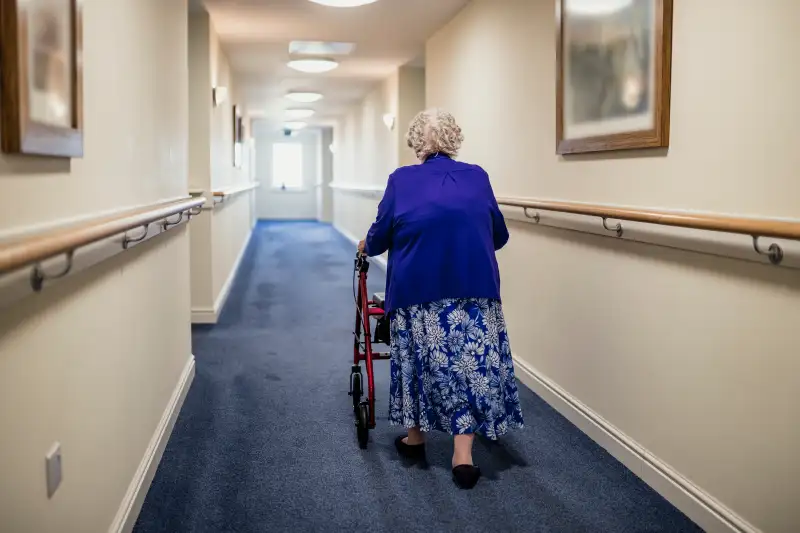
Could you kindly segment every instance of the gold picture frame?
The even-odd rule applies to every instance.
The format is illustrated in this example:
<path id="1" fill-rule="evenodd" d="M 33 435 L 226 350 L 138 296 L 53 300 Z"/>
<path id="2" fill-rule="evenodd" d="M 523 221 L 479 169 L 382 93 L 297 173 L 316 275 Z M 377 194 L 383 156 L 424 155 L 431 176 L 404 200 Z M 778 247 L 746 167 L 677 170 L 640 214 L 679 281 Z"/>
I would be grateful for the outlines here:
<path id="1" fill-rule="evenodd" d="M 672 28 L 673 0 L 623 0 L 602 4 L 593 3 L 589 0 L 556 0 L 557 114 L 556 123 L 556 153 L 562 155 L 580 153 L 649 148 L 665 148 L 669 146 Z"/>
<path id="2" fill-rule="evenodd" d="M 0 41 L 0 82 L 2 86 L 2 97 L 0 101 L 0 128 L 2 132 L 2 150 L 6 153 L 67 158 L 79 158 L 83 156 L 83 104 L 82 47 L 83 35 L 81 0 L 1 0 L 0 5 L 0 26 L 2 30 Z"/>

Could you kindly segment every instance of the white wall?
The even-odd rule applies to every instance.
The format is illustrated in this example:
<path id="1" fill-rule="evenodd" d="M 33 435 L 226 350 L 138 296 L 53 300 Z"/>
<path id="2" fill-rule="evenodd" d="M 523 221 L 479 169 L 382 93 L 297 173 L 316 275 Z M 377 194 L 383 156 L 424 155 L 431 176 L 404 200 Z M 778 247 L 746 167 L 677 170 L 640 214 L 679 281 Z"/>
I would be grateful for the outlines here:
<path id="1" fill-rule="evenodd" d="M 189 62 L 191 119 L 190 124 L 190 167 L 192 171 L 192 188 L 204 191 L 209 198 L 213 191 L 224 191 L 251 182 L 249 143 L 244 142 L 241 168 L 233 165 L 233 105 L 239 105 L 244 118 L 247 109 L 241 104 L 235 78 L 220 44 L 219 39 L 207 13 L 199 12 L 189 16 Z M 253 192 L 245 192 L 229 198 L 212 209 L 204 210 L 194 221 L 191 244 L 192 270 L 192 314 L 194 322 L 213 323 L 217 321 L 223 308 L 238 265 L 249 239 L 253 222 Z M 211 96 L 213 87 L 227 87 L 228 99 L 214 108 Z M 247 136 L 247 121 L 245 121 L 245 136 Z"/>
<path id="2" fill-rule="evenodd" d="M 212 108 L 211 127 L 212 136 L 211 155 L 212 167 L 211 184 L 213 190 L 225 190 L 250 183 L 250 158 L 248 152 L 250 145 L 247 141 L 249 125 L 246 118 L 247 110 L 243 103 L 237 83 L 226 56 L 221 48 L 217 34 L 212 25 L 210 42 L 212 85 L 223 85 L 229 88 L 230 98 L 220 106 Z M 252 204 L 255 193 L 251 191 L 230 197 L 212 211 L 212 241 L 213 266 L 212 287 L 215 303 L 214 310 L 217 315 L 221 312 L 252 232 Z M 233 105 L 238 105 L 243 116 L 244 139 L 240 167 L 234 166 L 233 136 L 234 132 Z"/>
<path id="3" fill-rule="evenodd" d="M 334 155 L 331 150 L 333 143 L 333 127 L 321 128 L 319 151 L 319 162 L 320 170 L 317 183 L 317 219 L 322 222 L 329 223 L 333 222 L 333 192 L 329 186 L 333 180 L 333 175 Z"/>
<path id="4" fill-rule="evenodd" d="M 189 238 L 186 229 L 177 229 L 67 280 L 0 313 L 0 530 L 11 533 L 108 532 L 144 458 L 191 356 L 189 321 Z M 84 105 L 85 157 L 70 161 L 0 156 L 0 191 L 5 201 L 0 213 L 0 232 L 34 225 L 157 202 L 187 194 L 187 128 L 188 120 L 187 24 L 186 1 L 121 0 L 84 3 Z M 54 442 L 62 443 L 64 482 L 51 500 L 45 489 L 45 455 Z"/>
<path id="5" fill-rule="evenodd" d="M 426 108 L 425 91 L 425 68 L 404 66 L 398 70 L 398 94 L 396 136 L 398 159 L 398 165 L 402 166 L 411 165 L 418 163 L 415 152 L 408 148 L 405 136 L 411 121 L 418 113 Z"/>
<path id="6" fill-rule="evenodd" d="M 188 152 L 189 188 L 208 194 L 211 190 L 211 159 L 210 155 L 211 139 L 211 108 L 209 95 L 207 89 L 211 84 L 211 70 L 210 51 L 212 31 L 210 17 L 206 11 L 190 13 L 188 20 L 188 68 L 189 82 L 188 93 L 189 109 Z M 191 303 L 193 309 L 202 309 L 213 310 L 214 300 L 212 285 L 211 215 L 207 210 L 194 218 L 191 233 L 190 257 Z"/>
<path id="7" fill-rule="evenodd" d="M 415 156 L 407 146 L 404 139 L 411 118 L 424 108 L 425 79 L 424 69 L 412 67 L 401 67 L 373 90 L 340 121 L 334 132 L 334 183 L 376 190 L 379 192 L 336 188 L 333 197 L 333 223 L 338 230 L 352 239 L 362 239 L 376 216 L 378 202 L 381 197 L 380 189 L 385 186 L 389 176 L 398 166 L 417 163 Z M 393 114 L 396 119 L 393 129 L 387 129 L 383 119 L 384 114 Z"/>
<path id="8" fill-rule="evenodd" d="M 311 128 L 299 131 L 293 137 L 285 137 L 279 124 L 264 120 L 254 120 L 252 124 L 255 141 L 255 149 L 256 173 L 260 186 L 256 194 L 256 211 L 258 219 L 285 220 L 312 220 L 317 218 L 317 193 L 316 186 L 320 170 L 319 160 L 320 156 L 321 134 L 320 130 Z M 277 142 L 289 142 L 303 144 L 303 188 L 296 190 L 282 190 L 273 186 L 272 169 L 272 145 Z"/>
<path id="9" fill-rule="evenodd" d="M 795 271 L 513 223 L 510 245 L 500 254 L 504 300 L 513 349 L 522 362 L 556 384 L 755 527 L 771 533 L 795 533 L 800 525 L 800 401 L 800 360 L 797 356 L 800 339 L 800 279 Z M 800 36 L 793 21 L 800 20 L 800 3 L 786 0 L 765 3 L 714 1 L 676 3 L 674 19 L 671 146 L 668 152 L 607 154 L 562 159 L 555 155 L 555 32 L 552 0 L 475 0 L 427 43 L 427 104 L 450 109 L 466 133 L 462 158 L 483 165 L 490 173 L 497 194 L 778 217 L 800 217 L 800 155 L 796 122 L 800 109 L 795 87 L 800 83 L 800 65 L 789 52 L 800 48 Z M 643 470 L 638 473 L 681 504 L 668 484 Z"/>

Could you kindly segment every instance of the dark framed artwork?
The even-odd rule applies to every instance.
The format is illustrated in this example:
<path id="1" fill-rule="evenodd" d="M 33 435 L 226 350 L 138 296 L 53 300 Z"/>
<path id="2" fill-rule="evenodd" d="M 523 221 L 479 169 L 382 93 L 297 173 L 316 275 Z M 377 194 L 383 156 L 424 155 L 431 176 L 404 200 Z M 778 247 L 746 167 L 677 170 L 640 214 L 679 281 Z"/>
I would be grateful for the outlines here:
<path id="1" fill-rule="evenodd" d="M 648 148 L 669 147 L 670 89 L 671 82 L 672 0 L 613 0 L 602 2 L 591 0 L 556 0 L 557 50 L 557 101 L 556 154 L 567 154 Z"/>
<path id="2" fill-rule="evenodd" d="M 239 168 L 242 166 L 242 156 L 244 136 L 243 129 L 243 120 L 240 109 L 238 105 L 233 105 L 233 163 L 234 167 Z"/>
<path id="3" fill-rule="evenodd" d="M 0 100 L 0 128 L 2 132 L 2 150 L 7 153 L 70 158 L 83 157 L 82 13 L 80 0 L 1 0 L 0 5 L 0 25 L 2 32 L 0 39 L 0 81 L 2 85 L 2 96 Z"/>

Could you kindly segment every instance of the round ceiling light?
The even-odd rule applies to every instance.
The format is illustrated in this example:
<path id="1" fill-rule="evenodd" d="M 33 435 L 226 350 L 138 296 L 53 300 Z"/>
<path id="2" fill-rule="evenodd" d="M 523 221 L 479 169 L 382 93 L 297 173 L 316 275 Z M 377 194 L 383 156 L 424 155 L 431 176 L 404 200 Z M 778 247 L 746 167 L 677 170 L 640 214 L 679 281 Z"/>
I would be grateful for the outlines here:
<path id="1" fill-rule="evenodd" d="M 631 6 L 634 0 L 567 0 L 565 4 L 565 8 L 567 12 L 577 15 L 596 16 L 610 15 Z"/>
<path id="2" fill-rule="evenodd" d="M 333 7 L 345 8 L 362 6 L 376 2 L 378 0 L 309 0 L 312 2 L 322 5 Z"/>
<path id="3" fill-rule="evenodd" d="M 286 117 L 293 119 L 299 119 L 308 118 L 314 115 L 315 111 L 312 109 L 300 109 L 297 108 L 293 109 L 286 109 Z"/>
<path id="4" fill-rule="evenodd" d="M 339 63 L 331 59 L 319 58 L 306 58 L 291 60 L 286 65 L 295 70 L 306 73 L 322 73 L 330 71 L 338 67 Z"/>
<path id="5" fill-rule="evenodd" d="M 304 128 L 308 125 L 307 124 L 306 122 L 298 121 L 290 121 L 283 124 L 286 129 L 293 130 L 299 130 Z"/>
<path id="6" fill-rule="evenodd" d="M 318 101 L 323 98 L 322 94 L 313 92 L 291 92 L 286 94 L 286 98 L 297 102 L 306 103 L 310 103 Z"/>

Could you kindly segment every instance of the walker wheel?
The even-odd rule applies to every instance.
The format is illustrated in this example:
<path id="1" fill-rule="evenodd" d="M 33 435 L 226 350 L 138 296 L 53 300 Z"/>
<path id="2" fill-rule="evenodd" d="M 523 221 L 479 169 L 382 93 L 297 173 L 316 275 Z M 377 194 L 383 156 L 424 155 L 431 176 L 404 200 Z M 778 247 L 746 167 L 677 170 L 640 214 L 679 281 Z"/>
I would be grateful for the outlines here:
<path id="1" fill-rule="evenodd" d="M 365 403 L 360 403 L 358 407 L 356 423 L 357 429 L 357 435 L 359 446 L 362 450 L 367 448 L 369 430 L 368 425 L 369 420 L 368 405 Z"/>
<path id="2" fill-rule="evenodd" d="M 352 372 L 350 378 L 350 394 L 352 397 L 352 405 L 353 403 L 354 414 L 358 415 L 358 408 L 361 402 L 361 397 L 363 393 L 362 382 L 362 376 L 360 372 Z"/>

